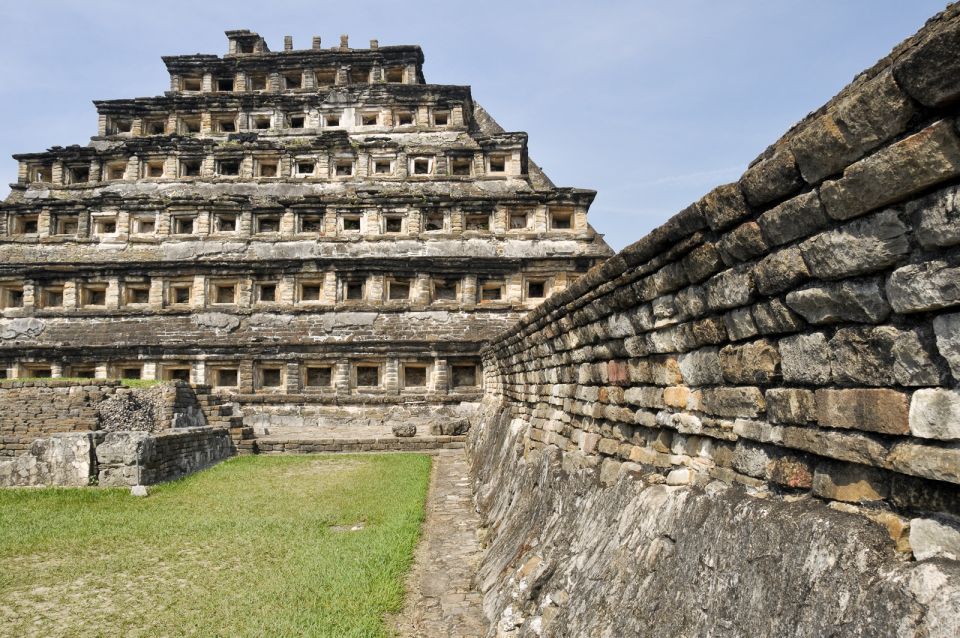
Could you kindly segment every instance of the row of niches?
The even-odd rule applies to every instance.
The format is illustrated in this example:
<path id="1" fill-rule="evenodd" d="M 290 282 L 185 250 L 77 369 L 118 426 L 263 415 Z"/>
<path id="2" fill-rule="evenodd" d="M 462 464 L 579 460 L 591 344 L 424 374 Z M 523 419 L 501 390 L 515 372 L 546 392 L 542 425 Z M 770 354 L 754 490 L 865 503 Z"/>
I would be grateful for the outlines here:
<path id="1" fill-rule="evenodd" d="M 0 280 L 0 308 L 5 316 L 20 316 L 33 312 L 74 315 L 77 310 L 87 310 L 94 314 L 110 311 L 128 310 L 135 313 L 208 309 L 231 310 L 335 309 L 343 305 L 366 306 L 394 305 L 403 308 L 428 308 L 434 306 L 450 309 L 486 304 L 535 306 L 579 277 L 579 273 L 567 272 L 528 274 L 518 273 L 496 276 L 479 276 L 475 274 L 429 274 L 387 275 L 376 273 L 324 271 L 296 275 L 155 277 L 131 275 L 78 279 L 68 278 L 43 281 L 12 279 Z"/>
<path id="2" fill-rule="evenodd" d="M 403 131 L 427 129 L 440 130 L 464 128 L 463 106 L 439 107 L 426 105 L 397 108 L 371 106 L 367 107 L 324 107 L 286 111 L 274 109 L 257 109 L 249 111 L 212 111 L 160 114 L 141 116 L 113 114 L 99 116 L 98 135 L 132 137 L 166 135 L 197 136 L 219 136 L 246 131 L 285 131 L 289 133 L 315 133 L 325 130 L 342 130 L 362 132 L 378 132 L 386 129 Z"/>
<path id="3" fill-rule="evenodd" d="M 120 157 L 106 159 L 96 158 L 86 162 L 21 160 L 19 183 L 61 186 L 98 184 L 122 181 L 159 180 L 198 180 L 211 179 L 227 181 L 265 180 L 323 180 L 327 181 L 438 179 L 459 179 L 483 177 L 496 179 L 523 176 L 521 150 L 480 153 L 469 148 L 443 153 L 352 152 L 348 153 L 246 152 L 222 149 L 206 155 L 181 154 Z"/>
<path id="4" fill-rule="evenodd" d="M 556 233 L 561 236 L 587 230 L 586 210 L 569 205 L 542 205 L 516 208 L 499 207 L 492 211 L 452 209 L 412 210 L 355 209 L 326 211 L 321 209 L 218 212 L 187 210 L 134 212 L 127 211 L 8 213 L 4 236 L 17 241 L 78 240 L 98 242 L 159 241 L 163 238 L 185 239 L 210 237 L 218 239 L 247 237 L 262 240 L 290 240 L 312 238 L 354 238 L 358 239 L 444 236 L 521 236 L 526 233 Z"/>
<path id="5" fill-rule="evenodd" d="M 320 90 L 339 85 L 380 83 L 397 84 L 414 84 L 418 82 L 416 65 L 396 65 L 383 67 L 379 65 L 338 64 L 324 67 L 304 69 L 287 69 L 280 71 L 237 71 L 233 73 L 217 73 L 201 71 L 193 74 L 171 73 L 171 90 L 182 93 L 299 92 Z"/>
<path id="6" fill-rule="evenodd" d="M 11 362 L 0 366 L 0 379 L 28 378 L 133 379 L 179 381 L 209 385 L 222 390 L 239 393 L 261 392 L 286 394 L 305 393 L 326 393 L 335 394 L 355 392 L 368 393 L 475 393 L 481 391 L 482 381 L 481 367 L 477 360 L 468 358 L 450 359 L 401 358 L 397 357 L 329 360 L 300 356 L 295 360 L 228 359 L 224 360 L 165 360 L 159 361 L 123 360 L 107 362 L 86 361 L 73 363 L 35 361 Z"/>

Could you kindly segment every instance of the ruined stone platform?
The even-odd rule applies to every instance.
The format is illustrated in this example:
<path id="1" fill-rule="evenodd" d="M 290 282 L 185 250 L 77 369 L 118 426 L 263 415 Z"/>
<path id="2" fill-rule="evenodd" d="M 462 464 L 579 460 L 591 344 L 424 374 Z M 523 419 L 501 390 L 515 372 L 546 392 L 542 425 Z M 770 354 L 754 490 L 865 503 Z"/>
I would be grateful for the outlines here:
<path id="1" fill-rule="evenodd" d="M 425 434 L 409 437 L 395 437 L 389 426 L 326 425 L 321 428 L 314 427 L 292 428 L 273 428 L 257 436 L 255 442 L 256 452 L 270 454 L 296 453 L 361 452 L 392 451 L 422 451 L 444 449 L 463 449 L 466 436 L 431 435 Z"/>

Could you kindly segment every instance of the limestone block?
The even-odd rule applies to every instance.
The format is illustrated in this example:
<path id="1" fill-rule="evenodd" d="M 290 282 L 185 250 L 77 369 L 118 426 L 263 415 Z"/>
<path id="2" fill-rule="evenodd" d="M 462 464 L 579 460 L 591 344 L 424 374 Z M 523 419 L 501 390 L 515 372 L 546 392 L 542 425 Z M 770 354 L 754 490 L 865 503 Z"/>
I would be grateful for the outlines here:
<path id="1" fill-rule="evenodd" d="M 903 330 L 890 326 L 872 327 L 850 327 L 838 329 L 830 342 L 830 362 L 834 381 L 841 384 L 883 386 L 897 384 L 905 386 L 936 385 L 940 383 L 940 374 L 917 330 Z"/>
<path id="2" fill-rule="evenodd" d="M 951 521 L 945 518 L 922 517 L 911 519 L 909 537 L 910 543 L 915 559 L 919 561 L 931 558 L 944 558 L 950 560 L 960 560 L 960 525 L 955 521 Z"/>
<path id="3" fill-rule="evenodd" d="M 750 308 L 740 308 L 724 314 L 723 319 L 727 334 L 732 341 L 739 341 L 751 338 L 758 334 L 758 330 L 753 318 Z"/>
<path id="4" fill-rule="evenodd" d="M 787 333 L 800 331 L 806 327 L 806 322 L 797 314 L 791 310 L 779 299 L 773 299 L 767 302 L 758 303 L 751 307 L 750 311 L 759 334 L 766 335 Z"/>
<path id="5" fill-rule="evenodd" d="M 814 392 L 806 389 L 788 388 L 770 388 L 764 395 L 767 407 L 767 415 L 770 420 L 776 423 L 783 423 L 802 424 L 816 421 L 817 417 L 815 397 Z"/>
<path id="6" fill-rule="evenodd" d="M 710 317 L 682 325 L 679 331 L 680 339 L 680 351 L 684 352 L 707 345 L 713 345 L 725 342 L 729 337 L 723 320 L 716 317 Z"/>
<path id="7" fill-rule="evenodd" d="M 702 316 L 706 310 L 706 293 L 703 287 L 698 285 L 693 285 L 678 291 L 674 298 L 674 305 L 678 313 L 678 318 L 682 319 L 696 318 Z"/>
<path id="8" fill-rule="evenodd" d="M 416 435 L 417 427 L 414 423 L 396 423 L 391 428 L 395 437 L 412 437 Z"/>
<path id="9" fill-rule="evenodd" d="M 769 478 L 769 472 L 773 462 L 773 458 L 766 446 L 752 442 L 742 440 L 737 442 L 733 457 L 732 465 L 735 470 L 746 475 L 762 479 Z"/>
<path id="10" fill-rule="evenodd" d="M 861 464 L 885 466 L 889 450 L 885 444 L 878 437 L 853 430 L 848 431 L 809 427 L 781 426 L 779 443 L 786 447 L 813 453 L 824 457 Z"/>
<path id="11" fill-rule="evenodd" d="M 904 130 L 914 112 L 911 102 L 899 89 L 888 69 L 860 85 L 847 97 L 835 105 L 825 114 L 808 123 L 790 142 L 802 175 L 807 182 L 813 184 L 828 176 L 839 172 L 851 162 L 861 157 L 868 151 Z"/>
<path id="12" fill-rule="evenodd" d="M 738 345 L 728 345 L 719 351 L 720 364 L 724 379 L 730 383 L 741 384 L 767 384 L 780 377 L 780 356 L 775 344 L 766 338 Z"/>
<path id="13" fill-rule="evenodd" d="M 681 386 L 672 386 L 664 389 L 663 396 L 663 401 L 667 406 L 682 409 L 686 408 L 690 393 L 689 387 Z"/>
<path id="14" fill-rule="evenodd" d="M 809 272 L 798 248 L 791 247 L 784 250 L 770 254 L 756 264 L 753 270 L 753 277 L 759 291 L 765 295 L 773 295 L 789 289 L 802 282 L 809 276 Z"/>
<path id="15" fill-rule="evenodd" d="M 907 212 L 915 214 L 917 218 L 915 233 L 917 238 L 921 245 L 928 248 L 949 246 L 960 244 L 960 186 L 951 186 L 907 205 Z"/>
<path id="16" fill-rule="evenodd" d="M 757 162 L 747 169 L 740 180 L 740 186 L 748 203 L 754 206 L 759 206 L 782 198 L 802 188 L 803 182 L 793 154 L 789 149 L 780 149 L 772 155 Z"/>
<path id="17" fill-rule="evenodd" d="M 942 388 L 931 388 L 916 390 L 911 399 L 909 418 L 910 431 L 913 436 L 924 438 L 947 440 L 960 439 L 960 392 Z"/>
<path id="18" fill-rule="evenodd" d="M 960 62 L 957 55 L 960 50 L 960 25 L 955 19 L 943 23 L 940 27 L 897 59 L 892 66 L 892 72 L 897 81 L 912 97 L 925 106 L 937 107 L 950 103 L 960 96 Z"/>
<path id="19" fill-rule="evenodd" d="M 848 219 L 896 201 L 957 176 L 960 172 L 960 143 L 951 121 L 941 120 L 920 132 L 903 139 L 848 167 L 841 179 L 824 183 L 821 189 L 821 199 L 829 215 L 836 219 Z"/>
<path id="20" fill-rule="evenodd" d="M 707 282 L 707 303 L 709 308 L 713 310 L 729 309 L 748 304 L 751 300 L 755 291 L 755 286 L 749 270 L 743 268 L 732 268 L 716 275 Z"/>
<path id="21" fill-rule="evenodd" d="M 757 220 L 766 239 L 771 245 L 781 245 L 808 236 L 827 225 L 828 218 L 822 206 L 817 191 L 812 191 L 793 198 L 782 203 L 761 215 Z"/>
<path id="22" fill-rule="evenodd" d="M 820 385 L 829 383 L 831 379 L 831 370 L 829 358 L 829 346 L 825 334 L 821 332 L 797 335 L 780 339 L 778 343 L 778 348 L 781 358 L 781 370 L 784 381 L 790 383 L 806 383 Z"/>
<path id="23" fill-rule="evenodd" d="M 676 486 L 689 485 L 695 481 L 695 473 L 689 468 L 679 468 L 670 471 L 667 475 L 666 480 L 666 484 L 670 486 Z"/>
<path id="24" fill-rule="evenodd" d="M 888 466 L 894 471 L 939 481 L 960 484 L 960 449 L 954 446 L 946 448 L 943 444 L 915 443 L 909 440 L 893 445 L 887 457 Z"/>
<path id="25" fill-rule="evenodd" d="M 765 409 L 765 404 L 761 391 L 755 387 L 719 387 L 717 388 L 707 388 L 698 392 L 700 399 L 700 406 L 703 411 L 714 415 L 732 417 L 755 417 Z"/>
<path id="26" fill-rule="evenodd" d="M 960 267 L 950 267 L 944 260 L 936 260 L 908 265 L 895 270 L 889 277 L 886 285 L 887 295 L 894 310 L 901 313 L 920 312 L 939 309 L 960 304 Z"/>
<path id="27" fill-rule="evenodd" d="M 738 184 L 734 183 L 717 187 L 698 201 L 699 208 L 710 227 L 714 230 L 722 229 L 730 226 L 748 216 L 750 212 Z"/>
<path id="28" fill-rule="evenodd" d="M 906 394 L 890 389 L 818 389 L 815 394 L 817 420 L 820 426 L 825 427 L 852 429 L 887 434 L 902 435 L 910 433 L 908 399 Z"/>
<path id="29" fill-rule="evenodd" d="M 814 324 L 824 324 L 844 322 L 880 323 L 890 315 L 890 307 L 883 297 L 881 282 L 878 278 L 858 280 L 846 280 L 841 282 L 810 285 L 787 294 L 785 299 L 788 306 L 799 314 L 807 321 Z"/>
<path id="30" fill-rule="evenodd" d="M 908 230 L 894 210 L 887 210 L 857 221 L 834 230 L 822 233 L 803 242 L 800 246 L 804 258 L 813 276 L 825 279 L 838 279 L 873 272 L 894 264 L 909 251 Z"/>
<path id="31" fill-rule="evenodd" d="M 813 494 L 822 498 L 856 503 L 885 500 L 889 493 L 888 477 L 885 473 L 868 467 L 854 464 L 836 463 L 820 463 L 815 469 L 812 484 L 812 490 Z"/>
<path id="32" fill-rule="evenodd" d="M 960 382 L 960 313 L 937 316 L 933 321 L 933 326 L 936 337 L 937 348 L 943 358 L 946 359 L 954 379 Z"/>
<path id="33" fill-rule="evenodd" d="M 694 283 L 698 283 L 704 280 L 723 269 L 723 263 L 719 252 L 716 246 L 710 243 L 705 243 L 691 251 L 682 261 L 685 271 L 690 282 Z"/>
<path id="34" fill-rule="evenodd" d="M 683 382 L 690 386 L 715 385 L 722 383 L 722 374 L 717 347 L 708 347 L 684 354 L 679 357 L 679 366 Z"/>
<path id="35" fill-rule="evenodd" d="M 760 226 L 755 222 L 751 221 L 740 225 L 735 229 L 724 234 L 716 244 L 726 265 L 732 265 L 736 263 L 749 260 L 765 253 L 768 247 L 762 236 Z"/>
<path id="36" fill-rule="evenodd" d="M 624 392 L 624 401 L 631 404 L 646 407 L 660 408 L 665 407 L 663 400 L 663 389 L 655 386 L 637 386 L 628 388 Z"/>

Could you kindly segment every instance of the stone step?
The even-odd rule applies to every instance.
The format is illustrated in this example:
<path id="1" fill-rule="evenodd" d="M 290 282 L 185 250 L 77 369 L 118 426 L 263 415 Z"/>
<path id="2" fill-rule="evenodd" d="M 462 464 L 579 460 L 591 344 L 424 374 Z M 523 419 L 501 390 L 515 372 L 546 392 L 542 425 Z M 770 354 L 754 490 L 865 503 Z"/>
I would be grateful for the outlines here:
<path id="1" fill-rule="evenodd" d="M 272 454 L 299 454 L 341 452 L 390 451 L 421 451 L 443 449 L 459 449 L 465 446 L 466 436 L 432 436 L 410 437 L 330 438 L 294 438 L 265 436 L 256 438 L 255 442 L 259 453 Z"/>

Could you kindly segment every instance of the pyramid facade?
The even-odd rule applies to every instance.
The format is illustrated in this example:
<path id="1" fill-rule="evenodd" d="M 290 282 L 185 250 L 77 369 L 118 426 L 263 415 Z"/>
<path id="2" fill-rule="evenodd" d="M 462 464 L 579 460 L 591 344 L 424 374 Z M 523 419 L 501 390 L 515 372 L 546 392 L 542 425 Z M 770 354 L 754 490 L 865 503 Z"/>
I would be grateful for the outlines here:
<path id="1" fill-rule="evenodd" d="M 18 155 L 19 178 L 0 210 L 0 372 L 5 378 L 54 377 L 177 379 L 213 386 L 276 420 L 308 405 L 460 404 L 478 399 L 482 389 L 479 346 L 612 253 L 586 219 L 595 191 L 556 187 L 528 156 L 526 133 L 504 131 L 472 98 L 469 87 L 427 84 L 419 46 L 350 47 L 346 36 L 336 47 L 294 50 L 288 37 L 283 51 L 272 52 L 258 33 L 228 30 L 228 53 L 163 57 L 171 82 L 163 96 L 97 101 L 97 132 L 89 144 Z"/>

